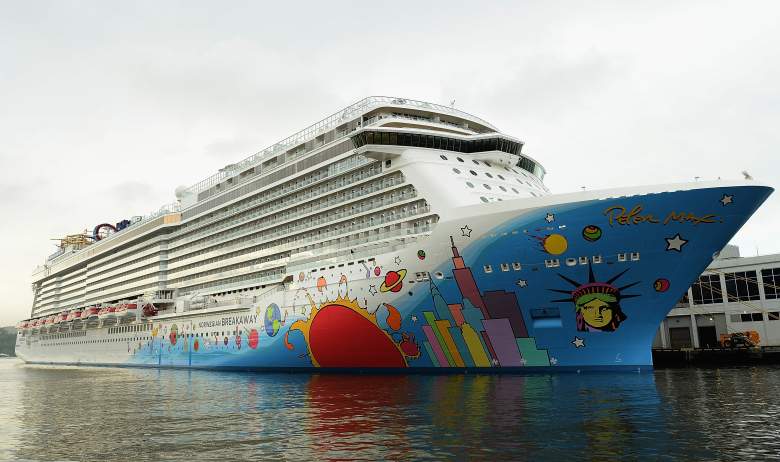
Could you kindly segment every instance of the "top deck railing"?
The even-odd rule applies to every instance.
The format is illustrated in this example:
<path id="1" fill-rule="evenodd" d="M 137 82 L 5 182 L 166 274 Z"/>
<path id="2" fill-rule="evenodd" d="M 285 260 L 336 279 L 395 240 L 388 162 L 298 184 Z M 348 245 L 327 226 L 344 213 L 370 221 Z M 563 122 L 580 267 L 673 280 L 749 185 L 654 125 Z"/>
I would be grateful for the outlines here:
<path id="1" fill-rule="evenodd" d="M 363 99 L 264 149 L 244 159 L 221 170 L 217 173 L 187 188 L 186 192 L 196 195 L 203 191 L 240 172 L 316 137 L 330 130 L 348 122 L 358 116 L 364 114 L 377 107 L 386 106 L 406 107 L 427 110 L 469 119 L 492 129 L 497 130 L 494 126 L 480 118 L 454 108 L 426 102 L 395 97 L 379 96 L 371 96 Z"/>

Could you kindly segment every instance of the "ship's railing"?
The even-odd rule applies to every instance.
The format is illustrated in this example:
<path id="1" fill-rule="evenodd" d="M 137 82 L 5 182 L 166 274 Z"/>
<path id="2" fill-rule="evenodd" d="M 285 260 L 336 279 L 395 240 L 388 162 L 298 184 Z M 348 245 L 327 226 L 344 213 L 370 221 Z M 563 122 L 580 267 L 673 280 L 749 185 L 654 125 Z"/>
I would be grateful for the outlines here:
<path id="1" fill-rule="evenodd" d="M 487 127 L 495 129 L 492 125 L 480 118 L 454 108 L 426 102 L 402 98 L 382 96 L 372 96 L 363 99 L 280 141 L 271 146 L 221 170 L 217 173 L 189 187 L 186 192 L 196 195 L 203 191 L 208 189 L 224 180 L 237 174 L 270 158 L 308 141 L 340 125 L 344 124 L 376 107 L 388 105 L 428 110 L 470 119 Z"/>

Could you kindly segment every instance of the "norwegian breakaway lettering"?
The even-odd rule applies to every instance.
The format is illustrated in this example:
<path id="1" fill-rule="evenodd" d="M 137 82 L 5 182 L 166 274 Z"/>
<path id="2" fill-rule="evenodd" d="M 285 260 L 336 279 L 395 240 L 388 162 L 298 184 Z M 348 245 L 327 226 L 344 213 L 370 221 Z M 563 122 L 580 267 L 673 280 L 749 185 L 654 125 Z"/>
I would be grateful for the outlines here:
<path id="1" fill-rule="evenodd" d="M 251 324 L 255 323 L 257 319 L 257 315 L 244 315 L 240 316 L 224 317 L 218 320 L 214 320 L 202 321 L 198 323 L 199 328 L 204 328 L 224 326 L 229 326 L 241 324 Z"/>

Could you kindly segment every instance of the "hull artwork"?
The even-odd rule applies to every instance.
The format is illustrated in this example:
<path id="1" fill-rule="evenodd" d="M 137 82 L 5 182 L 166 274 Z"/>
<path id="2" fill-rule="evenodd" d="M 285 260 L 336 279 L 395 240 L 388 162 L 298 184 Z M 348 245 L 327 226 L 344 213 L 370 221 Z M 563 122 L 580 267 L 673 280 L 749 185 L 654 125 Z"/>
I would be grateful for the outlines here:
<path id="1" fill-rule="evenodd" d="M 300 268 L 284 286 L 234 306 L 153 317 L 125 326 L 68 331 L 36 337 L 17 337 L 17 354 L 27 362 L 228 369 L 439 370 L 519 371 L 596 368 L 651 368 L 650 346 L 658 325 L 691 283 L 772 191 L 769 187 L 740 185 L 637 194 L 605 194 L 577 201 L 570 196 L 552 196 L 519 205 L 510 201 L 462 209 L 456 217 L 440 223 L 429 237 L 404 248 L 369 259 L 332 264 L 325 268 Z"/>

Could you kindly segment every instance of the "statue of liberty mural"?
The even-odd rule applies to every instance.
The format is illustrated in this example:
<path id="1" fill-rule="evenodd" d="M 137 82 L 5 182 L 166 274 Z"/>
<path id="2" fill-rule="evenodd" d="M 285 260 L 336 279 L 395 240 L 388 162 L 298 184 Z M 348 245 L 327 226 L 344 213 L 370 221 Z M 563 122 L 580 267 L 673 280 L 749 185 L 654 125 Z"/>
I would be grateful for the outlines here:
<path id="1" fill-rule="evenodd" d="M 629 270 L 624 270 L 605 282 L 597 282 L 590 264 L 588 282 L 583 284 L 573 280 L 559 273 L 558 276 L 573 286 L 574 290 L 567 290 L 549 289 L 552 291 L 569 295 L 569 298 L 554 300 L 552 302 L 571 302 L 575 304 L 576 327 L 578 331 L 594 331 L 611 332 L 616 330 L 627 317 L 620 305 L 621 300 L 640 296 L 623 294 L 622 291 L 640 283 L 636 282 L 618 288 L 613 283 Z"/>

